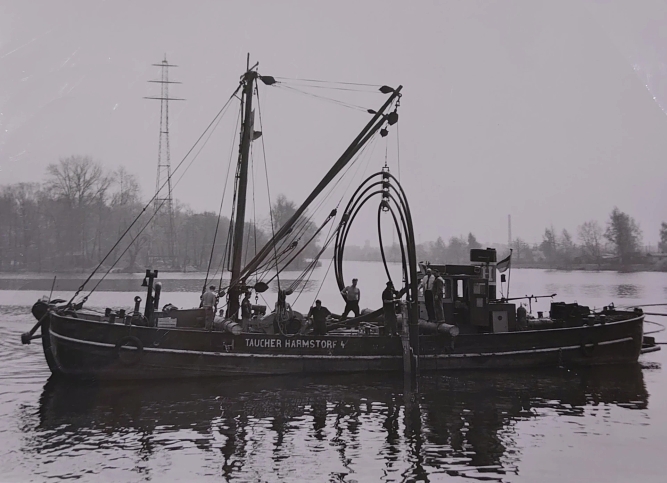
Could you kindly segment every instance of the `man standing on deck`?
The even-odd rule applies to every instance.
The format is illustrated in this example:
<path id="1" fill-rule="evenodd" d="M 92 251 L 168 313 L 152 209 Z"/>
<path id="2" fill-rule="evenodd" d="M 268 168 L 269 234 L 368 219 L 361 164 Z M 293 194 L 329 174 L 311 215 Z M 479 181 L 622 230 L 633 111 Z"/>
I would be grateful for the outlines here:
<path id="1" fill-rule="evenodd" d="M 316 305 L 310 309 L 308 314 L 308 318 L 312 318 L 313 324 L 313 335 L 324 335 L 327 333 L 326 322 L 326 318 L 332 313 L 325 307 L 323 307 L 320 300 L 316 300 Z"/>
<path id="2" fill-rule="evenodd" d="M 426 308 L 428 315 L 428 320 L 432 322 L 435 318 L 433 287 L 436 277 L 432 273 L 432 271 L 429 267 L 426 271 L 426 275 L 421 279 L 420 285 L 423 289 L 424 296 Z"/>
<path id="3" fill-rule="evenodd" d="M 347 318 L 347 314 L 351 311 L 355 314 L 355 317 L 358 317 L 360 313 L 359 305 L 360 297 L 360 291 L 357 285 L 358 279 L 355 277 L 352 281 L 352 285 L 344 288 L 341 292 L 346 301 L 345 309 L 341 317 L 341 321 Z"/>
<path id="4" fill-rule="evenodd" d="M 205 292 L 201 297 L 202 302 L 202 306 L 205 312 L 205 328 L 208 330 L 212 330 L 215 313 L 215 308 L 217 301 L 216 286 L 211 285 L 208 292 Z"/>
<path id="5" fill-rule="evenodd" d="M 252 304 L 250 300 L 251 292 L 247 291 L 241 304 L 242 324 L 242 331 L 245 332 L 248 330 L 251 317 L 252 319 Z"/>
<path id="6" fill-rule="evenodd" d="M 435 273 L 435 280 L 433 284 L 434 308 L 434 313 L 436 322 L 442 322 L 444 319 L 444 315 L 443 302 L 445 287 L 445 282 L 437 270 Z"/>
<path id="7" fill-rule="evenodd" d="M 387 281 L 386 288 L 382 293 L 383 308 L 384 324 L 387 335 L 397 335 L 397 321 L 395 305 L 395 301 L 397 294 L 391 281 Z"/>

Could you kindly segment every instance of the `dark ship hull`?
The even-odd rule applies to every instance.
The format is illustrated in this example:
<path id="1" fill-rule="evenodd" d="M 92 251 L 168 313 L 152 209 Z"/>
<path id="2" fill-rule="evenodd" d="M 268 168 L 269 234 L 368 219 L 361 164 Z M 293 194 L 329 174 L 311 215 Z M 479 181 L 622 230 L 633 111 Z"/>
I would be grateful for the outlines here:
<path id="1" fill-rule="evenodd" d="M 87 314 L 63 315 L 51 311 L 48 322 L 42 325 L 42 342 L 46 358 L 53 373 L 76 378 L 113 379 L 155 379 L 317 373 L 347 373 L 377 371 L 399 372 L 403 370 L 404 338 L 395 336 L 348 334 L 318 336 L 308 335 L 289 336 L 245 333 L 240 335 L 197 329 L 160 328 L 110 323 L 102 317 Z M 599 322 L 589 325 L 496 333 L 419 335 L 418 369 L 422 371 L 442 371 L 464 369 L 500 369 L 633 363 L 637 361 L 642 347 L 644 315 L 634 312 L 614 311 Z"/>

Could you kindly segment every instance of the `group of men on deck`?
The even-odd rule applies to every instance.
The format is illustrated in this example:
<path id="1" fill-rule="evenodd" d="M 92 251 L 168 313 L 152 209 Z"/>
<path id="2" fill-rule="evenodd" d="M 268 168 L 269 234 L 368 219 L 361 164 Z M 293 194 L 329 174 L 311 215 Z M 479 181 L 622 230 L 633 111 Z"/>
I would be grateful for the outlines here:
<path id="1" fill-rule="evenodd" d="M 443 300 L 445 289 L 445 282 L 438 272 L 428 268 L 420 283 L 420 287 L 423 291 L 429 321 L 444 321 Z M 383 313 L 385 321 L 385 327 L 388 334 L 395 335 L 397 331 L 396 302 L 400 294 L 395 290 L 392 282 L 388 281 L 385 289 L 382 293 Z M 351 311 L 357 318 L 360 314 L 360 290 L 358 286 L 358 279 L 354 278 L 351 285 L 344 288 L 341 292 L 346 302 L 344 310 L 341 316 L 341 320 L 345 320 Z M 332 313 L 322 305 L 321 300 L 317 300 L 315 306 L 311 307 L 307 317 L 312 319 L 314 335 L 323 335 L 327 333 L 326 320 Z M 202 306 L 205 311 L 205 328 L 210 329 L 213 324 L 218 298 L 215 286 L 210 286 L 208 291 L 201 295 Z M 246 292 L 241 305 L 242 330 L 247 330 L 252 314 L 252 305 L 250 299 L 251 292 Z"/>
<path id="2" fill-rule="evenodd" d="M 201 295 L 201 306 L 204 310 L 205 318 L 205 328 L 209 330 L 212 329 L 215 316 L 215 310 L 218 304 L 218 300 L 220 295 L 215 286 L 211 285 L 208 290 Z M 251 295 L 251 291 L 246 291 L 243 299 L 241 303 L 241 308 L 242 330 L 246 331 L 252 317 L 252 303 L 250 299 Z"/>
<path id="3" fill-rule="evenodd" d="M 389 335 L 396 335 L 397 329 L 396 304 L 398 293 L 394 288 L 390 280 L 382 294 L 384 321 L 385 319 L 385 327 Z M 360 300 L 360 290 L 357 285 L 358 279 L 354 278 L 351 285 L 344 288 L 341 292 L 346 302 L 344 310 L 341 316 L 341 320 L 345 320 L 351 311 L 357 318 L 360 314 L 359 302 Z M 308 318 L 312 318 L 313 322 L 314 335 L 322 335 L 326 334 L 326 318 L 332 314 L 327 308 L 322 306 L 321 301 L 317 300 L 315 306 L 311 308 L 308 314 Z"/>

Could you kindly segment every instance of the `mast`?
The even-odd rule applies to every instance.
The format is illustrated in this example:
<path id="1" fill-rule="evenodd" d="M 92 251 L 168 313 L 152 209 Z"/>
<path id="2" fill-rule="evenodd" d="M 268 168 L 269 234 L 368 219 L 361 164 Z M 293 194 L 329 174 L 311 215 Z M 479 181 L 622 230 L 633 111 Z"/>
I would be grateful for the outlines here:
<path id="1" fill-rule="evenodd" d="M 231 279 L 237 280 L 241 272 L 245 219 L 248 173 L 248 167 L 250 148 L 253 137 L 254 113 L 252 109 L 253 89 L 257 74 L 254 70 L 248 70 L 244 76 L 245 85 L 243 92 L 245 105 L 240 150 L 240 157 L 237 175 L 237 201 L 233 243 Z M 228 295 L 228 305 L 227 318 L 238 319 L 239 299 L 241 292 L 241 287 L 237 284 L 230 287 Z"/>

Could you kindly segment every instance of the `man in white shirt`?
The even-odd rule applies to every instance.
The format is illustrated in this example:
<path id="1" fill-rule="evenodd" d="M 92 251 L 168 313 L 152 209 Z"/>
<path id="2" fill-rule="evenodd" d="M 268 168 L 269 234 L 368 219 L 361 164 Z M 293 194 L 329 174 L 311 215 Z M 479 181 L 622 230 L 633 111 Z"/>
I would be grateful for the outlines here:
<path id="1" fill-rule="evenodd" d="M 423 290 L 426 308 L 428 315 L 429 322 L 435 320 L 435 312 L 434 301 L 433 286 L 436 278 L 433 274 L 431 269 L 429 267 L 426 271 L 426 275 L 421 279 L 420 286 Z"/>
<path id="2" fill-rule="evenodd" d="M 360 313 L 359 305 L 360 295 L 360 291 L 357 285 L 358 279 L 354 278 L 352 281 L 352 285 L 344 288 L 341 293 L 346 301 L 345 309 L 341 317 L 342 321 L 347 318 L 347 314 L 351 311 L 355 314 L 355 317 L 358 317 Z"/>
<path id="3" fill-rule="evenodd" d="M 213 329 L 212 328 L 215 314 L 215 307 L 217 303 L 217 295 L 215 291 L 216 287 L 211 285 L 208 291 L 201 295 L 202 306 L 205 312 L 205 328 L 209 330 Z"/>

